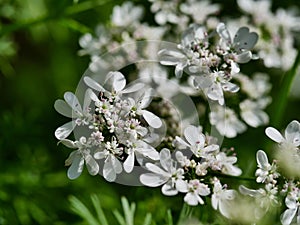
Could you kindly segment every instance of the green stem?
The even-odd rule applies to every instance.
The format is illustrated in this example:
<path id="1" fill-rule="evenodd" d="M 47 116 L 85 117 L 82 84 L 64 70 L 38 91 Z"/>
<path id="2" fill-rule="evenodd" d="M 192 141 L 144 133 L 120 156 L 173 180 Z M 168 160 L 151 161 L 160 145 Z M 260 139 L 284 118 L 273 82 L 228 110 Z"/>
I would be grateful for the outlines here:
<path id="1" fill-rule="evenodd" d="M 5 35 L 6 34 L 14 32 L 18 30 L 27 28 L 38 24 L 55 20 L 62 18 L 70 17 L 71 16 L 85 11 L 90 10 L 105 4 L 111 0 L 89 0 L 91 1 L 84 2 L 67 7 L 62 13 L 58 15 L 54 14 L 49 14 L 43 15 L 37 18 L 27 20 L 4 26 L 1 30 L 0 33 L 0 37 Z"/>
<path id="2" fill-rule="evenodd" d="M 298 66 L 300 62 L 300 51 L 298 51 L 296 58 L 292 67 L 291 68 L 283 78 L 281 84 L 281 86 L 279 90 L 277 98 L 275 98 L 274 103 L 275 103 L 274 107 L 274 115 L 272 123 L 275 127 L 280 127 L 282 121 L 282 117 L 285 111 L 288 97 L 293 80 L 296 75 Z"/>
<path id="3" fill-rule="evenodd" d="M 241 180 L 248 181 L 252 181 L 256 182 L 256 178 L 255 177 L 251 177 L 235 176 L 229 175 L 217 173 L 210 172 L 209 175 L 216 176 L 216 177 L 220 177 L 230 179 Z"/>

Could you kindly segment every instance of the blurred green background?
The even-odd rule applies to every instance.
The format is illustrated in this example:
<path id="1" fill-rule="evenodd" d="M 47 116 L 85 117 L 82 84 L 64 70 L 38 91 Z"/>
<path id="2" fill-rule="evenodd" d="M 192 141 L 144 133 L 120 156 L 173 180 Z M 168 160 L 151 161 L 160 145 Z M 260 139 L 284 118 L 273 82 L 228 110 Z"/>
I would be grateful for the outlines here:
<path id="1" fill-rule="evenodd" d="M 91 32 L 98 23 L 108 21 L 114 5 L 123 3 L 122 1 L 104 0 L 87 1 L 57 0 L 0 0 L 0 134 L 0 224 L 81 224 L 81 219 L 70 210 L 69 196 L 74 195 L 88 204 L 92 193 L 98 194 L 103 207 L 109 220 L 114 220 L 110 209 L 121 208 L 120 197 L 125 196 L 131 201 L 137 202 L 138 218 L 143 219 L 146 212 L 151 212 L 157 221 L 165 221 L 167 208 L 171 208 L 176 218 L 182 204 L 181 197 L 170 198 L 162 196 L 159 189 L 151 189 L 143 187 L 130 187 L 108 183 L 100 176 L 92 177 L 85 172 L 76 181 L 71 181 L 67 178 L 64 162 L 70 151 L 60 145 L 58 147 L 54 134 L 55 129 L 69 120 L 55 112 L 53 107 L 54 101 L 63 96 L 64 91 L 75 91 L 79 80 L 88 66 L 89 60 L 88 56 L 80 58 L 77 53 L 79 49 L 78 40 L 83 33 Z M 257 133 L 263 134 L 263 128 L 250 130 L 233 141 L 227 142 L 242 151 L 241 160 L 247 160 L 252 164 L 249 174 L 253 173 L 255 161 L 254 154 L 267 139 L 263 136 L 249 147 L 245 142 L 257 137 Z M 284 126 L 292 119 L 296 118 L 299 113 L 299 100 L 291 100 L 289 105 L 290 109 L 284 119 Z M 228 1 L 225 12 L 230 12 L 235 6 L 232 1 Z M 285 5 L 294 4 L 299 1 L 283 1 Z M 149 3 L 139 1 L 147 7 Z M 241 167 L 247 168 L 247 164 Z"/>

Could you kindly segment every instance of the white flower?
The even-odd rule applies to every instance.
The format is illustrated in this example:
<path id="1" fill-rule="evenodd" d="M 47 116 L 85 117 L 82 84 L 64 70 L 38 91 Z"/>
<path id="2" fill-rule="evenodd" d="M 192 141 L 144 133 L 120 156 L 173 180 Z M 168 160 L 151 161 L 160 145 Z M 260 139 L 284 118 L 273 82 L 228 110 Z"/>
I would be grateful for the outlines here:
<path id="1" fill-rule="evenodd" d="M 214 184 L 213 193 L 211 199 L 212 206 L 215 210 L 219 209 L 220 213 L 224 216 L 228 218 L 232 217 L 231 216 L 230 210 L 231 206 L 231 201 L 235 198 L 236 194 L 236 191 L 234 190 L 228 190 L 224 187 L 221 184 L 219 180 L 215 178 L 213 182 Z"/>
<path id="2" fill-rule="evenodd" d="M 185 195 L 184 200 L 186 203 L 192 206 L 195 206 L 199 204 L 204 204 L 204 202 L 202 198 L 199 196 L 206 196 L 210 194 L 210 190 L 208 186 L 208 185 L 201 183 L 199 180 L 195 179 L 194 180 L 190 180 L 188 184 L 188 193 Z"/>
<path id="3" fill-rule="evenodd" d="M 285 130 L 285 137 L 283 137 L 279 131 L 272 127 L 270 127 L 266 128 L 265 132 L 268 137 L 274 141 L 280 144 L 281 148 L 283 149 L 292 150 L 296 150 L 297 148 L 300 144 L 300 124 L 298 121 L 294 120 L 291 122 L 290 122 Z"/>
<path id="4" fill-rule="evenodd" d="M 191 125 L 184 129 L 184 136 L 187 141 L 188 142 L 185 141 L 181 138 L 177 136 L 176 137 L 177 142 L 182 145 L 188 147 L 193 153 L 196 157 L 199 157 L 206 158 L 209 153 L 214 152 L 219 150 L 219 146 L 215 144 L 208 145 L 206 144 L 205 135 L 200 132 L 198 128 L 192 125 Z"/>
<path id="5" fill-rule="evenodd" d="M 153 160 L 158 160 L 160 159 L 159 154 L 153 147 L 141 140 L 136 140 L 135 142 L 127 141 L 127 145 L 126 152 L 128 155 L 128 156 L 124 162 L 123 167 L 124 165 L 124 170 L 128 173 L 129 173 L 133 170 L 134 164 L 134 160 L 137 154 L 141 155 L 141 156 L 149 158 Z"/>
<path id="6" fill-rule="evenodd" d="M 269 183 L 276 184 L 276 178 L 278 178 L 279 174 L 276 172 L 277 168 L 276 164 L 274 162 L 272 165 L 268 162 L 268 158 L 265 152 L 261 150 L 259 150 L 256 155 L 257 165 L 258 163 L 258 168 L 255 173 L 256 177 L 257 175 L 256 181 L 259 183 Z"/>
<path id="7" fill-rule="evenodd" d="M 152 100 L 152 89 L 146 89 L 140 97 L 136 100 L 129 98 L 128 101 L 129 105 L 128 106 L 131 111 L 132 114 L 135 115 L 141 115 L 151 127 L 155 128 L 159 128 L 162 126 L 162 122 L 160 118 L 151 112 L 144 109 L 148 107 Z"/>
<path id="8" fill-rule="evenodd" d="M 253 127 L 257 127 L 261 125 L 267 124 L 269 121 L 269 119 L 268 114 L 263 111 L 263 108 L 264 110 L 266 104 L 264 104 L 270 102 L 266 99 L 261 99 L 258 101 L 252 101 L 248 99 L 247 99 L 240 103 L 241 115 L 242 119 L 249 125 Z"/>
<path id="9" fill-rule="evenodd" d="M 106 180 L 110 182 L 111 182 L 115 181 L 116 177 L 116 175 L 121 173 L 122 171 L 122 166 L 120 162 L 116 156 L 122 154 L 123 150 L 123 148 L 118 146 L 118 144 L 114 137 L 111 142 L 107 142 L 104 149 L 100 149 L 94 154 L 94 158 L 97 159 L 103 159 L 104 157 L 103 175 Z"/>
<path id="10" fill-rule="evenodd" d="M 132 85 L 126 87 L 126 80 L 123 74 L 117 71 L 110 71 L 106 76 L 105 84 L 109 87 L 109 91 L 107 90 L 94 80 L 92 78 L 88 77 L 84 77 L 84 82 L 91 88 L 99 92 L 101 92 L 107 95 L 107 97 L 111 98 L 112 97 L 114 98 L 119 97 L 123 94 L 126 94 L 135 92 L 143 88 L 144 84 L 140 83 L 136 83 Z M 93 95 L 93 100 L 97 102 L 99 99 Z"/>
<path id="11" fill-rule="evenodd" d="M 220 134 L 230 138 L 236 137 L 238 133 L 240 133 L 244 132 L 247 128 L 245 124 L 240 121 L 237 117 L 234 111 L 228 108 L 224 108 L 220 106 L 218 106 L 210 112 L 209 117 L 211 124 L 216 126 L 217 130 L 221 133 Z"/>
<path id="12" fill-rule="evenodd" d="M 71 133 L 77 125 L 87 125 L 91 122 L 92 118 L 92 116 L 90 113 L 90 108 L 89 108 L 91 101 L 90 94 L 91 90 L 87 89 L 85 93 L 84 102 L 82 108 L 76 96 L 71 92 L 65 92 L 64 97 L 65 101 L 64 101 L 60 99 L 55 101 L 54 107 L 56 111 L 65 116 L 73 119 L 73 120 L 67 123 L 56 129 L 55 134 L 56 138 L 60 140 L 67 138 Z"/>
<path id="13" fill-rule="evenodd" d="M 294 195 L 288 195 L 285 199 L 285 203 L 288 209 L 287 208 L 283 214 L 282 214 L 280 218 L 282 225 L 290 225 L 292 222 L 294 218 L 296 222 L 296 224 L 300 224 L 300 200 L 299 202 L 300 196 L 300 190 L 298 189 L 297 188 Z"/>
<path id="14" fill-rule="evenodd" d="M 65 165 L 67 166 L 71 165 L 68 170 L 67 174 L 69 179 L 74 179 L 78 178 L 81 174 L 83 170 L 83 167 L 84 163 L 86 164 L 88 171 L 91 175 L 96 175 L 99 171 L 99 166 L 95 160 L 91 155 L 90 148 L 91 147 L 87 142 L 86 138 L 85 137 L 81 137 L 78 141 L 73 141 L 66 139 L 61 140 L 60 142 L 69 148 L 78 150 L 73 151 L 65 161 Z"/>
<path id="15" fill-rule="evenodd" d="M 182 168 L 176 168 L 176 161 L 172 160 L 170 152 L 168 149 L 165 148 L 160 151 L 160 160 L 161 168 L 152 163 L 146 163 L 145 168 L 152 172 L 150 173 L 141 174 L 140 179 L 141 183 L 147 186 L 152 187 L 156 187 L 164 184 L 161 189 L 163 194 L 168 196 L 175 195 L 179 192 L 186 192 L 187 188 L 187 184 L 183 179 L 184 172 Z"/>
<path id="16" fill-rule="evenodd" d="M 134 6 L 132 2 L 125 2 L 121 5 L 123 6 L 115 6 L 113 9 L 112 15 L 111 17 L 112 23 L 116 26 L 128 28 L 126 27 L 131 26 L 139 21 L 142 16 L 143 12 L 143 8 L 139 6 Z"/>
<path id="17" fill-rule="evenodd" d="M 242 170 L 239 168 L 233 165 L 234 164 L 237 162 L 237 157 L 233 156 L 228 156 L 223 152 L 219 152 L 216 156 L 216 162 L 219 166 L 222 173 L 227 174 L 233 176 L 238 176 L 242 174 Z"/>

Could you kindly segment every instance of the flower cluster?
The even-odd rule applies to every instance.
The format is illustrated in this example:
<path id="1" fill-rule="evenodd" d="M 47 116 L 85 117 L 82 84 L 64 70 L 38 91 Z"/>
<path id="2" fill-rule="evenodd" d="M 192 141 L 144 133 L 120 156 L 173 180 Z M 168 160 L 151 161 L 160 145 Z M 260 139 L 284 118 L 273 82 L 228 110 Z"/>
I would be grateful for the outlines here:
<path id="1" fill-rule="evenodd" d="M 159 155 L 153 147 L 149 143 L 153 138 L 150 127 L 154 129 L 162 126 L 162 122 L 159 118 L 145 108 L 151 103 L 151 89 L 145 89 L 143 83 L 136 83 L 127 87 L 125 77 L 119 72 L 111 72 L 107 74 L 106 85 L 110 89 L 106 89 L 90 77 L 84 77 L 84 81 L 89 88 L 86 90 L 82 109 L 76 96 L 69 91 L 64 95 L 65 101 L 59 99 L 55 103 L 55 107 L 57 111 L 66 116 L 73 117 L 72 121 L 60 127 L 56 130 L 55 134 L 62 144 L 68 147 L 76 150 L 72 152 L 66 162 L 67 166 L 71 165 L 68 171 L 68 177 L 75 180 L 82 172 L 84 163 L 85 163 L 91 176 L 100 173 L 99 160 L 104 158 L 103 174 L 104 178 L 109 181 L 115 181 L 116 175 L 122 172 L 122 161 L 125 172 L 130 173 L 134 167 L 135 159 L 140 162 L 147 158 L 154 160 L 159 159 Z M 80 136 L 78 140 L 74 141 L 66 139 L 76 126 L 80 127 L 80 135 L 86 136 Z M 136 94 L 136 98 L 125 96 L 129 94 Z"/>
<path id="2" fill-rule="evenodd" d="M 165 148 L 160 151 L 160 163 L 146 163 L 145 167 L 151 172 L 147 173 L 141 175 L 140 180 L 145 186 L 155 187 L 163 185 L 161 190 L 164 195 L 171 196 L 181 193 L 185 193 L 184 200 L 189 205 L 194 206 L 205 203 L 202 197 L 211 196 L 211 202 L 214 209 L 219 211 L 226 217 L 230 217 L 228 210 L 228 206 L 235 196 L 235 191 L 227 188 L 226 184 L 222 185 L 220 179 L 216 177 L 220 174 L 235 176 L 239 176 L 242 172 L 239 168 L 234 165 L 238 159 L 232 154 L 232 149 L 226 152 L 220 150 L 220 146 L 214 143 L 214 139 L 202 133 L 200 127 L 189 125 L 184 131 L 184 138 L 176 136 L 173 145 L 175 148 L 175 152 L 172 157 L 170 150 Z"/>
<path id="3" fill-rule="evenodd" d="M 267 156 L 265 152 L 261 150 L 258 151 L 256 156 L 258 167 L 255 174 L 257 183 L 262 183 L 265 187 L 256 190 L 247 188 L 244 186 L 240 186 L 240 193 L 256 198 L 260 203 L 255 215 L 258 219 L 265 215 L 265 213 L 269 210 L 270 206 L 280 205 L 280 198 L 284 198 L 284 201 L 287 208 L 281 215 L 280 221 L 284 225 L 289 225 L 295 222 L 299 225 L 300 219 L 299 215 L 300 211 L 300 184 L 299 177 L 300 149 L 299 151 L 300 123 L 294 119 L 287 127 L 285 131 L 285 137 L 283 137 L 279 131 L 272 127 L 267 127 L 266 132 L 267 136 L 279 144 L 277 151 L 277 160 L 270 164 Z M 291 173 L 290 168 L 292 165 L 294 173 Z"/>

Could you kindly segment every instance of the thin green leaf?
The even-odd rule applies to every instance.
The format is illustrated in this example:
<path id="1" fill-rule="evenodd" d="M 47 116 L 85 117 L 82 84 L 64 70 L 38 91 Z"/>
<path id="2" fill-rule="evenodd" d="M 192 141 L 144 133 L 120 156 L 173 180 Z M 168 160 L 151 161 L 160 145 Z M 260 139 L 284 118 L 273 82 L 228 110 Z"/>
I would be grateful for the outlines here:
<path id="1" fill-rule="evenodd" d="M 171 211 L 169 208 L 167 211 L 167 219 L 168 225 L 173 225 L 173 220 L 172 216 Z"/>
<path id="2" fill-rule="evenodd" d="M 127 225 L 124 218 L 122 216 L 119 212 L 118 210 L 114 210 L 113 213 L 117 220 L 120 225 Z"/>
<path id="3" fill-rule="evenodd" d="M 88 33 L 92 33 L 93 31 L 93 30 L 84 25 L 73 19 L 61 19 L 59 22 L 60 24 L 69 28 L 75 31 L 79 32 L 83 34 Z"/>
<path id="4" fill-rule="evenodd" d="M 135 203 L 132 203 L 130 207 L 128 200 L 124 197 L 122 197 L 121 200 L 124 213 L 126 222 L 127 225 L 134 225 L 134 219 L 135 207 Z"/>
<path id="5" fill-rule="evenodd" d="M 144 220 L 143 225 L 150 225 L 152 221 L 152 217 L 151 213 L 147 213 L 147 214 Z"/>
<path id="6" fill-rule="evenodd" d="M 104 213 L 101 206 L 99 198 L 98 199 L 97 195 L 93 194 L 94 195 L 91 195 L 92 202 L 97 214 L 98 220 L 100 221 L 101 225 L 108 225 L 108 223 Z"/>
<path id="7" fill-rule="evenodd" d="M 281 88 L 278 92 L 278 95 L 274 102 L 274 113 L 273 122 L 272 124 L 276 127 L 280 127 L 282 119 L 282 117 L 286 109 L 287 100 L 290 92 L 290 90 L 293 80 L 297 73 L 297 69 L 300 62 L 300 51 L 298 51 L 296 58 L 293 65 L 289 71 L 285 74 L 281 83 Z"/>
<path id="8" fill-rule="evenodd" d="M 87 207 L 78 199 L 74 196 L 71 196 L 69 200 L 71 203 L 71 210 L 77 214 L 85 220 L 88 224 L 93 225 L 99 225 L 98 221 L 97 221 Z"/>

